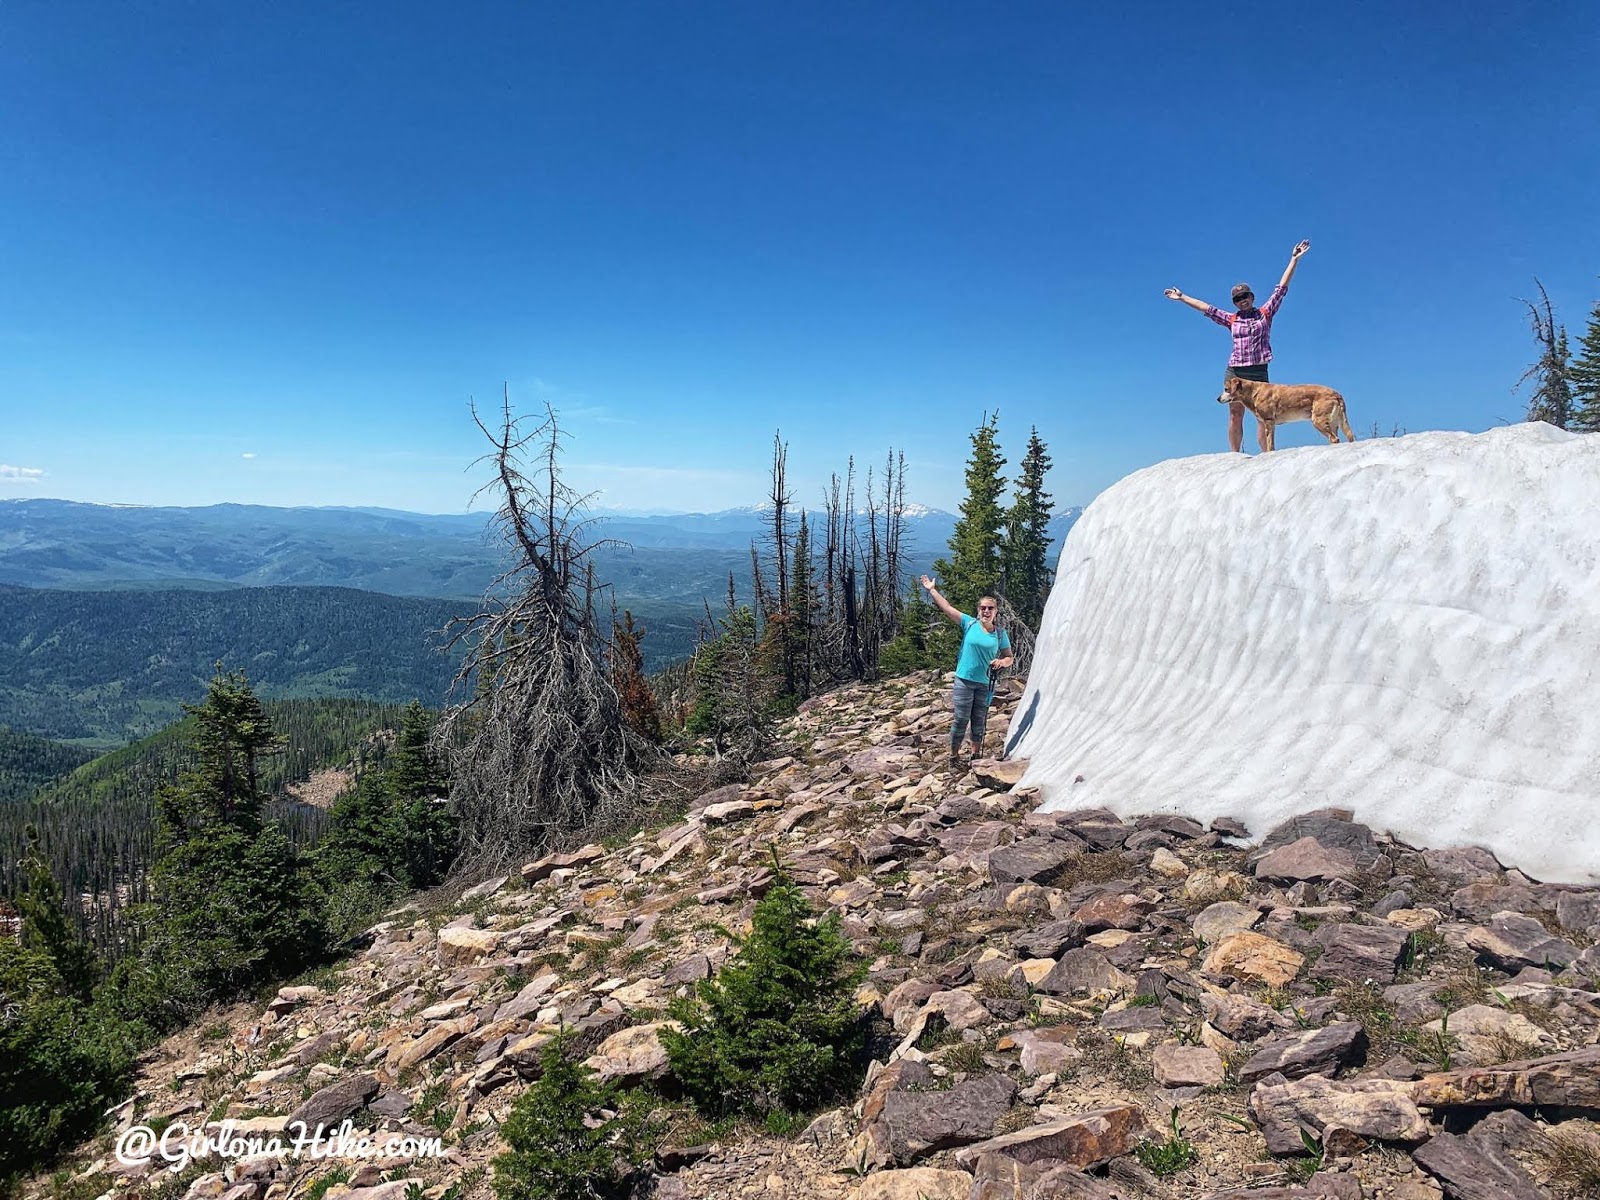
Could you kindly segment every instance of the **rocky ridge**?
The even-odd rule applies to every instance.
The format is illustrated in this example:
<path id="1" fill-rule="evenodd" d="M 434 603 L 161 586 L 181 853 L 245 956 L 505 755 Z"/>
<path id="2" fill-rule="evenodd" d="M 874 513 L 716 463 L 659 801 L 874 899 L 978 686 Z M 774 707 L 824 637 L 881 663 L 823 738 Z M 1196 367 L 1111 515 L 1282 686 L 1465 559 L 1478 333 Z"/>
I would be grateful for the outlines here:
<path id="1" fill-rule="evenodd" d="M 1600 890 L 1537 883 L 1475 848 L 1414 849 L 1330 811 L 1309 812 L 1272 831 L 1158 813 L 1127 822 L 1106 811 L 1041 812 L 1015 761 L 946 765 L 945 681 L 927 674 L 818 696 L 780 728 L 781 752 L 740 783 L 703 794 L 670 826 L 548 857 L 469 889 L 445 912 L 403 909 L 373 928 L 356 956 L 256 1008 L 238 1006 L 147 1054 L 135 1096 L 114 1113 L 117 1127 L 178 1125 L 269 1135 L 298 1120 L 441 1138 L 442 1157 L 343 1163 L 277 1154 L 199 1159 L 174 1176 L 160 1164 L 119 1165 L 102 1138 L 75 1169 L 72 1195 L 112 1199 L 158 1190 L 171 1200 L 289 1200 L 310 1190 L 328 1200 L 487 1197 L 498 1124 L 538 1069 L 540 1051 L 562 1026 L 604 1078 L 671 1083 L 659 1038 L 666 1002 L 727 960 L 771 880 L 771 847 L 820 910 L 834 910 L 872 970 L 858 997 L 872 1025 L 874 1057 L 855 1103 L 819 1115 L 791 1137 L 744 1126 L 718 1139 L 683 1113 L 655 1158 L 654 1196 L 968 1200 L 1146 1197 L 1514 1198 L 1577 1195 L 1570 1162 L 1600 1161 Z M 1019 686 L 997 700 L 990 741 L 1002 739 Z M 1175 1127 L 1194 1160 L 1169 1171 Z"/>

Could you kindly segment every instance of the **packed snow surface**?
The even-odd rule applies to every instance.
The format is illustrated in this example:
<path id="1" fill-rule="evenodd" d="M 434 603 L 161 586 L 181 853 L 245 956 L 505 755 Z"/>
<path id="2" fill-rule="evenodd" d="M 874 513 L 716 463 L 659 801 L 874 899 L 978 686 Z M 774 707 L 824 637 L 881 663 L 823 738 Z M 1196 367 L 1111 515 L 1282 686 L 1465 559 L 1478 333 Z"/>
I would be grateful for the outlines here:
<path id="1" fill-rule="evenodd" d="M 1031 760 L 1024 782 L 1042 784 L 1046 809 L 1108 806 L 1122 815 L 1178 811 L 1203 819 L 1236 816 L 1258 836 L 1293 814 L 1334 805 L 1414 846 L 1480 845 L 1508 864 L 1546 881 L 1600 883 L 1600 435 L 1569 435 L 1542 424 L 1522 424 L 1482 434 L 1432 433 L 1248 455 L 1218 454 L 1166 462 L 1123 479 L 1089 505 L 1063 546 L 1028 685 L 1012 725 L 1010 753 Z"/>

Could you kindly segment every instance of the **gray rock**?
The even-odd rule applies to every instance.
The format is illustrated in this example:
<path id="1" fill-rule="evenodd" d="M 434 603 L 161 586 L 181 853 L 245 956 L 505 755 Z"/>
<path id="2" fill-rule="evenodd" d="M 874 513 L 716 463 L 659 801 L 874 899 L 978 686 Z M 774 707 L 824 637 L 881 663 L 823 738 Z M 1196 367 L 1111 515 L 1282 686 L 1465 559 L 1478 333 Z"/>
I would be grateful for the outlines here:
<path id="1" fill-rule="evenodd" d="M 942 1150 L 968 1145 L 994 1137 L 996 1121 L 1012 1106 L 1017 1089 L 1015 1082 L 1001 1074 L 972 1077 L 945 1090 L 923 1091 L 898 1090 L 887 1093 L 879 1120 L 886 1130 L 892 1159 L 897 1165 L 907 1166 Z"/>
<path id="2" fill-rule="evenodd" d="M 1396 985 L 1383 989 L 1384 1001 L 1393 1011 L 1398 1022 L 1403 1025 L 1413 1025 L 1442 1016 L 1445 1010 L 1444 1006 L 1435 998 L 1437 993 L 1445 984 L 1440 981 L 1424 981 L 1415 983 Z"/>
<path id="3" fill-rule="evenodd" d="M 380 1085 L 375 1074 L 361 1073 L 338 1081 L 316 1092 L 290 1114 L 288 1120 L 291 1128 L 295 1122 L 304 1122 L 307 1131 L 315 1131 L 318 1126 L 335 1126 L 358 1111 L 377 1095 Z"/>
<path id="4" fill-rule="evenodd" d="M 1501 872 L 1501 866 L 1491 853 L 1480 847 L 1459 847 L 1455 848 L 1425 850 L 1422 854 L 1423 861 L 1432 872 L 1458 884 L 1471 884 L 1481 880 L 1497 878 Z"/>
<path id="5" fill-rule="evenodd" d="M 1413 1153 L 1413 1160 L 1440 1181 L 1451 1200 L 1545 1200 L 1546 1195 L 1511 1155 L 1500 1151 L 1487 1139 L 1443 1133 L 1432 1139 Z"/>
<path id="6" fill-rule="evenodd" d="M 1466 939 L 1468 946 L 1491 965 L 1513 972 L 1525 967 L 1562 968 L 1572 963 L 1580 953 L 1570 942 L 1552 936 L 1544 926 L 1534 919 L 1513 912 L 1500 912 L 1492 917 L 1487 927 L 1478 927 L 1468 932 Z"/>
<path id="7" fill-rule="evenodd" d="M 1371 926 L 1342 924 L 1319 929 L 1319 938 L 1326 949 L 1310 971 L 1310 978 L 1361 984 L 1369 981 L 1379 984 L 1393 983 L 1408 937 L 1405 931 L 1392 926 Z"/>
<path id="8" fill-rule="evenodd" d="M 1010 939 L 1011 945 L 1018 952 L 1032 958 L 1057 958 L 1066 950 L 1083 945 L 1087 932 L 1079 922 L 1070 919 L 1051 922 L 1032 931 L 1013 934 Z"/>
<path id="9" fill-rule="evenodd" d="M 1565 893 L 1558 897 L 1556 908 L 1557 920 L 1563 930 L 1593 936 L 1600 931 L 1600 890 Z"/>
<path id="10" fill-rule="evenodd" d="M 1325 882 L 1337 879 L 1347 879 L 1357 871 L 1356 857 L 1352 852 L 1341 847 L 1325 846 L 1313 837 L 1303 837 L 1295 841 L 1270 851 L 1255 861 L 1255 872 L 1258 878 L 1282 882 Z"/>
<path id="11" fill-rule="evenodd" d="M 1412 896 L 1401 888 L 1384 895 L 1373 907 L 1372 912 L 1376 917 L 1385 917 L 1398 910 L 1412 907 Z"/>
<path id="12" fill-rule="evenodd" d="M 1131 981 L 1127 975 L 1117 969 L 1096 949 L 1085 946 L 1070 950 L 1061 956 L 1056 965 L 1037 985 L 1036 990 L 1051 995 L 1068 995 L 1080 992 L 1097 992 L 1103 990 L 1119 990 Z"/>
<path id="13" fill-rule="evenodd" d="M 1276 1072 L 1291 1080 L 1315 1074 L 1332 1077 L 1342 1067 L 1359 1065 L 1364 1061 L 1368 1040 L 1362 1026 L 1356 1022 L 1344 1022 L 1321 1029 L 1310 1030 L 1275 1039 L 1264 1044 L 1239 1072 L 1241 1081 L 1248 1082 Z"/>
<path id="14" fill-rule="evenodd" d="M 1030 838 L 994 849 L 988 856 L 990 877 L 997 883 L 1043 882 L 1061 868 L 1072 856 L 1072 851 L 1058 840 L 1046 838 Z"/>
<path id="15" fill-rule="evenodd" d="M 1373 866 L 1381 852 L 1372 831 L 1364 825 L 1352 821 L 1348 810 L 1324 809 L 1294 817 L 1270 831 L 1251 857 L 1253 861 L 1276 849 L 1305 837 L 1312 837 L 1325 848 L 1347 850 L 1354 855 L 1358 869 Z"/>

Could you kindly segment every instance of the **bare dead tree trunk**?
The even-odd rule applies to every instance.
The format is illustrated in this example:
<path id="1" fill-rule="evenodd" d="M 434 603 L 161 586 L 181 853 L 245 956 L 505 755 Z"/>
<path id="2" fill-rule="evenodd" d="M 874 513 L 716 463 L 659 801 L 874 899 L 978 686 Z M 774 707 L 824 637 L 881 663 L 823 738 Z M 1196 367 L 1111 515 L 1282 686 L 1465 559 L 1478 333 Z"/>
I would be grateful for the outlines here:
<path id="1" fill-rule="evenodd" d="M 498 428 L 492 430 L 473 407 L 473 420 L 494 447 L 481 461 L 492 463 L 496 477 L 482 489 L 500 497 L 494 522 L 507 544 L 511 566 L 493 583 L 478 612 L 449 623 L 448 646 L 465 645 L 466 653 L 453 685 L 471 698 L 447 707 L 435 730 L 436 745 L 449 760 L 452 780 L 451 804 L 460 822 L 462 849 L 457 870 L 468 874 L 507 867 L 568 837 L 622 818 L 634 800 L 647 745 L 627 727 L 607 663 L 607 639 L 594 610 L 598 588 L 588 556 L 608 541 L 585 542 L 584 502 L 559 481 L 560 430 L 553 409 L 536 429 L 524 433 L 506 395 Z M 529 479 L 522 465 L 530 448 L 540 461 L 537 478 Z"/>

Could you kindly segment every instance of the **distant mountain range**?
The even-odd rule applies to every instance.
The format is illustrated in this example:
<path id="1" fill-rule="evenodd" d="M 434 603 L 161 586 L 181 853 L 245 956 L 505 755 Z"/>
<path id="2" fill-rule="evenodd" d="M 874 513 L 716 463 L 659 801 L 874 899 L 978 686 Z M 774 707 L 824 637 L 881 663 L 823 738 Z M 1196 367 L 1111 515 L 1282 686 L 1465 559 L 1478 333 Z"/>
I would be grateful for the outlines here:
<path id="1" fill-rule="evenodd" d="M 282 508 L 228 504 L 196 508 L 113 506 L 38 499 L 0 501 L 0 582 L 39 588 L 103 589 L 289 585 L 355 588 L 401 596 L 480 597 L 503 566 L 504 558 L 486 514 L 428 515 L 372 508 Z M 659 600 L 694 605 L 723 595 L 730 569 L 745 587 L 751 541 L 764 533 L 763 512 L 757 507 L 704 514 L 640 515 L 597 513 L 591 536 L 625 544 L 598 549 L 595 559 L 600 578 L 614 586 L 619 603 Z M 913 570 L 924 570 L 945 551 L 957 517 L 915 505 L 907 513 L 906 540 Z M 1074 508 L 1057 515 L 1051 526 L 1058 543 L 1081 510 Z"/>
<path id="2" fill-rule="evenodd" d="M 0 727 L 101 749 L 150 733 L 178 717 L 181 703 L 198 701 L 215 662 L 246 670 L 264 697 L 344 696 L 398 703 L 414 698 L 439 704 L 453 668 L 433 636 L 451 616 L 471 612 L 502 569 L 503 557 L 486 515 L 425 515 L 378 509 L 261 507 L 149 508 L 38 500 L 0 500 Z M 750 543 L 766 531 L 760 508 L 706 514 L 600 515 L 589 535 L 624 542 L 595 551 L 596 572 L 644 628 L 647 670 L 691 654 L 706 606 L 719 609 L 731 572 L 741 597 L 749 593 Z M 907 572 L 925 571 L 945 552 L 956 517 L 920 508 L 906 517 Z M 1056 538 L 1063 537 L 1080 510 L 1070 509 L 1052 524 Z"/>

